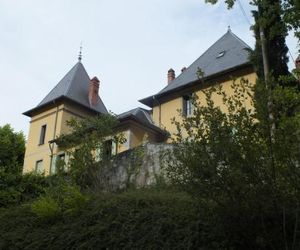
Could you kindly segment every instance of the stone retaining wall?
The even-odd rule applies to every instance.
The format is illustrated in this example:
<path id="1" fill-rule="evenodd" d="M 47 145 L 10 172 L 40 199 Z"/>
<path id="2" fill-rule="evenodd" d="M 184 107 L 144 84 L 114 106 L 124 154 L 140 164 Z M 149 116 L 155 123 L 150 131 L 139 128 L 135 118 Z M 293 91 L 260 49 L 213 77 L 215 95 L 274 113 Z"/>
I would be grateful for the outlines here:
<path id="1" fill-rule="evenodd" d="M 123 152 L 116 156 L 104 167 L 102 166 L 96 174 L 95 185 L 105 191 L 113 191 L 126 188 L 127 187 L 134 186 L 138 188 L 154 185 L 161 181 L 165 180 L 164 168 L 166 157 L 168 153 L 172 150 L 172 145 L 159 143 L 156 144 L 148 143 L 134 149 Z"/>

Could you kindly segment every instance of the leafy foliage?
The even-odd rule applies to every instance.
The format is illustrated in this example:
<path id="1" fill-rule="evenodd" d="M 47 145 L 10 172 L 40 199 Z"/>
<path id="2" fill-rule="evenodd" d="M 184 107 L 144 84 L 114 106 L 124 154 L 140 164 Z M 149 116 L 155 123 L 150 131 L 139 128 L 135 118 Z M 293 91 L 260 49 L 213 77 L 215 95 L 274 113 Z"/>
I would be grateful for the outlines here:
<path id="1" fill-rule="evenodd" d="M 254 27 L 256 39 L 256 47 L 260 47 L 258 35 L 259 26 L 263 27 L 267 35 L 266 36 L 268 43 L 269 57 L 269 62 L 272 63 L 278 64 L 277 66 L 285 67 L 285 65 L 281 64 L 281 60 L 286 60 L 286 56 L 287 50 L 285 44 L 285 38 L 287 35 L 287 31 L 294 31 L 294 35 L 300 40 L 300 2 L 297 0 L 251 0 L 250 3 L 258 8 L 258 11 L 253 11 L 253 15 L 255 19 L 255 23 Z M 237 0 L 223 0 L 227 5 L 229 9 L 233 7 Z M 206 3 L 216 4 L 220 0 L 205 0 Z M 272 74 L 280 74 L 280 72 L 276 72 L 274 67 L 270 68 L 274 70 Z M 274 56 L 281 53 L 282 57 Z M 277 48 L 281 47 L 281 49 L 275 49 Z M 257 52 L 260 51 L 256 49 Z"/>
<path id="2" fill-rule="evenodd" d="M 25 148 L 25 139 L 23 133 L 14 132 L 10 125 L 7 124 L 2 127 L 0 127 L 0 171 L 8 172 L 13 173 L 21 173 L 22 171 L 22 167 L 24 158 Z"/>
<path id="3" fill-rule="evenodd" d="M 22 175 L 22 167 L 24 158 L 25 146 L 25 139 L 23 134 L 21 131 L 20 133 L 14 132 L 13 128 L 9 125 L 4 125 L 6 126 L 0 127 L 0 207 L 7 207 L 20 204 L 31 200 L 39 196 L 44 191 L 43 189 L 47 184 L 46 179 L 42 176 L 31 173 Z"/>
<path id="4" fill-rule="evenodd" d="M 179 122 L 174 119 L 178 131 L 175 135 L 174 161 L 169 161 L 168 171 L 170 180 L 176 185 L 192 193 L 199 203 L 204 212 L 203 220 L 212 228 L 209 235 L 213 241 L 219 243 L 217 249 L 225 248 L 240 249 L 297 249 L 300 245 L 300 233 L 298 229 L 298 216 L 300 196 L 299 188 L 300 178 L 300 149 L 300 96 L 298 88 L 277 86 L 271 92 L 274 105 L 273 110 L 275 117 L 276 128 L 274 136 L 274 141 L 270 140 L 269 131 L 267 101 L 265 88 L 259 82 L 255 88 L 255 108 L 247 109 L 243 102 L 252 97 L 253 90 L 245 80 L 240 83 L 232 83 L 233 95 L 229 96 L 224 93 L 221 87 L 204 90 L 205 100 L 194 99 L 194 115 L 189 117 L 182 117 L 183 121 Z M 212 95 L 220 96 L 223 101 L 222 107 L 216 105 L 213 100 Z"/>
<path id="5" fill-rule="evenodd" d="M 187 195 L 174 190 L 167 191 L 143 190 L 139 191 L 132 191 L 120 194 L 102 194 L 94 197 L 81 207 L 79 213 L 75 214 L 65 213 L 58 217 L 54 218 L 50 221 L 36 216 L 28 207 L 21 207 L 3 212 L 0 216 L 0 249 L 89 249 L 199 249 L 202 245 L 202 234 L 205 241 L 205 235 L 202 231 L 203 227 L 198 212 L 197 204 Z"/>
<path id="6" fill-rule="evenodd" d="M 115 133 L 114 129 L 118 122 L 115 116 L 109 114 L 103 115 L 80 120 L 72 119 L 67 123 L 71 130 L 71 133 L 66 135 L 61 135 L 56 141 L 60 148 L 66 151 L 70 157 L 69 158 L 68 166 L 69 172 L 74 183 L 84 188 L 90 185 L 94 176 L 94 172 L 100 169 L 101 164 L 105 164 L 105 162 L 111 158 L 110 150 L 105 142 L 110 139 L 116 143 L 123 143 L 124 139 L 122 134 L 114 135 Z M 60 166 L 58 170 L 66 167 L 64 166 Z"/>
<path id="7" fill-rule="evenodd" d="M 23 203 L 29 202 L 40 196 L 42 194 L 44 194 L 46 188 L 52 185 L 56 185 L 57 180 L 55 176 L 50 177 L 46 177 L 33 173 L 28 173 L 23 175 L 21 174 L 17 174 L 7 173 L 3 171 L 0 171 L 0 207 L 7 207 L 19 205 Z"/>
<path id="8" fill-rule="evenodd" d="M 281 6 L 283 19 L 287 26 L 291 31 L 293 28 L 297 36 L 300 26 L 300 21 L 299 15 L 300 5 L 299 1 L 293 0 L 284 0 L 278 1 L 280 0 L 276 0 L 272 2 L 275 3 L 279 3 Z M 251 0 L 250 3 L 251 4 L 255 6 L 262 5 L 270 3 L 269 0 Z M 227 5 L 229 9 L 233 7 L 236 1 L 237 0 L 224 0 L 224 1 Z M 206 3 L 216 4 L 220 0 L 205 0 Z"/>
<path id="9" fill-rule="evenodd" d="M 60 209 L 58 203 L 52 198 L 48 196 L 43 196 L 41 197 L 32 203 L 31 208 L 34 213 L 38 216 L 42 218 L 52 218 L 58 215 L 60 211 Z"/>
<path id="10" fill-rule="evenodd" d="M 74 214 L 78 212 L 87 201 L 88 197 L 82 194 L 79 188 L 73 185 L 69 185 L 66 181 L 60 180 L 56 185 L 46 189 L 45 194 L 41 196 L 37 199 L 31 204 L 31 209 L 38 217 L 46 219 L 52 219 L 57 217 L 61 215 L 61 213 L 67 213 Z"/>

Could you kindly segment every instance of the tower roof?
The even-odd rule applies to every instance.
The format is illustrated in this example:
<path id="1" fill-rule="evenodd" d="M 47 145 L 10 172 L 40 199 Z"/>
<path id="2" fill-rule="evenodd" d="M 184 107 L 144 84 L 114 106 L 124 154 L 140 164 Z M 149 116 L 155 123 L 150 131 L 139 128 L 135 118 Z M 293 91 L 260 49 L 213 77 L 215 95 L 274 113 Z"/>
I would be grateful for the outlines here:
<path id="1" fill-rule="evenodd" d="M 204 73 L 203 77 L 206 79 L 212 77 L 221 73 L 229 71 L 244 65 L 250 64 L 249 57 L 249 51 L 250 47 L 228 29 L 226 33 L 210 47 L 196 60 L 168 85 L 156 94 L 140 100 L 140 102 L 144 104 L 149 106 L 153 106 L 153 98 L 158 98 L 163 95 L 168 95 L 166 94 L 172 93 L 178 89 L 186 86 L 192 83 L 198 82 L 199 79 L 197 74 L 199 69 Z"/>
<path id="2" fill-rule="evenodd" d="M 107 113 L 107 110 L 105 106 L 100 97 L 99 97 L 97 102 L 95 106 L 91 105 L 89 101 L 88 95 L 90 79 L 82 63 L 79 60 L 72 68 L 59 82 L 48 94 L 36 107 L 28 111 L 24 112 L 24 115 L 31 116 L 32 113 L 50 104 L 59 99 L 67 99 L 91 110 L 98 113 Z"/>

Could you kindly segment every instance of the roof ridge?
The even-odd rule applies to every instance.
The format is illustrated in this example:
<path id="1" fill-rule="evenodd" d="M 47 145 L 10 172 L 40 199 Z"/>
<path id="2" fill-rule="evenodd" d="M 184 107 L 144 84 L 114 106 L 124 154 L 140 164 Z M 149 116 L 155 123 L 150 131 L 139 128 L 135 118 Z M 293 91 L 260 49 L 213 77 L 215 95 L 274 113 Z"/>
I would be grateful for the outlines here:
<path id="1" fill-rule="evenodd" d="M 139 106 L 134 108 L 133 108 L 129 110 L 123 112 L 119 114 L 117 114 L 117 116 L 122 115 L 126 113 L 133 113 L 133 111 L 140 110 L 143 112 L 148 111 L 150 110 L 148 110 L 143 108 Z"/>
<path id="2" fill-rule="evenodd" d="M 127 111 L 121 112 L 123 113 L 118 114 L 118 116 L 123 114 L 131 112 L 139 108 L 140 107 L 135 107 L 137 108 L 133 108 Z"/>
<path id="3" fill-rule="evenodd" d="M 55 87 L 50 90 L 50 92 L 48 92 L 48 94 L 39 102 L 37 106 L 39 106 L 42 102 L 43 104 L 43 102 L 50 94 L 52 92 L 59 87 L 60 83 L 62 82 L 65 77 L 67 77 L 70 72 L 76 67 L 77 63 L 67 72 L 68 73 L 64 75 L 55 86 Z M 63 95 L 60 96 L 62 96 L 66 94 L 65 92 Z"/>
<path id="4" fill-rule="evenodd" d="M 242 43 L 247 47 L 251 49 L 252 49 L 248 44 L 241 39 L 231 31 L 229 30 L 228 32 L 236 39 L 240 42 Z"/>
<path id="5" fill-rule="evenodd" d="M 70 89 L 72 81 L 73 81 L 76 71 L 80 62 L 78 62 L 74 65 L 74 69 L 75 71 L 70 80 L 69 85 L 65 92 L 66 97 Z"/>
<path id="6" fill-rule="evenodd" d="M 208 53 L 209 50 L 217 43 L 226 36 L 228 32 L 227 31 L 224 35 L 215 42 L 208 48 L 204 51 L 204 53 L 199 56 L 196 60 L 187 67 L 187 69 L 197 62 L 198 60 Z M 182 72 L 178 77 L 183 73 L 185 72 Z"/>
<path id="7" fill-rule="evenodd" d="M 146 118 L 150 123 L 153 123 L 153 121 L 154 120 L 150 119 L 149 114 L 145 112 L 145 110 L 141 108 L 141 110 Z"/>

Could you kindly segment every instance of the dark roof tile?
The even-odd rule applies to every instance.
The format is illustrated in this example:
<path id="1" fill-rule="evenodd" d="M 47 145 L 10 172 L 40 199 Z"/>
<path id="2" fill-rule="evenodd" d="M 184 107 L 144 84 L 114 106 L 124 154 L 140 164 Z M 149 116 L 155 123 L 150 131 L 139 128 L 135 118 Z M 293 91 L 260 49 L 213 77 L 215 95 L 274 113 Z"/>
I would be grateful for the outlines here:
<path id="1" fill-rule="evenodd" d="M 66 98 L 84 106 L 96 112 L 101 113 L 108 113 L 106 108 L 100 97 L 99 98 L 97 104 L 94 106 L 90 104 L 88 97 L 88 92 L 90 79 L 84 67 L 81 62 L 77 62 L 73 67 L 60 81 L 48 94 L 35 108 L 31 110 L 23 113 L 27 115 L 33 111 L 45 106 L 49 103 L 49 104 L 55 100 L 62 98 Z"/>
<path id="2" fill-rule="evenodd" d="M 198 72 L 199 67 L 204 74 L 205 78 L 224 72 L 228 70 L 233 69 L 239 66 L 250 63 L 249 58 L 249 51 L 250 47 L 229 30 L 226 34 L 225 34 L 209 48 L 195 61 L 168 85 L 155 95 L 140 100 L 141 103 L 148 105 L 149 101 L 155 96 L 159 96 L 163 94 L 167 94 L 190 83 L 198 80 L 197 72 Z"/>
<path id="3" fill-rule="evenodd" d="M 118 115 L 117 116 L 118 119 L 123 119 L 128 117 L 133 116 L 139 120 L 140 121 L 144 123 L 146 123 L 154 125 L 154 123 L 152 119 L 150 113 L 149 115 L 149 111 L 139 107 L 125 112 Z"/>

